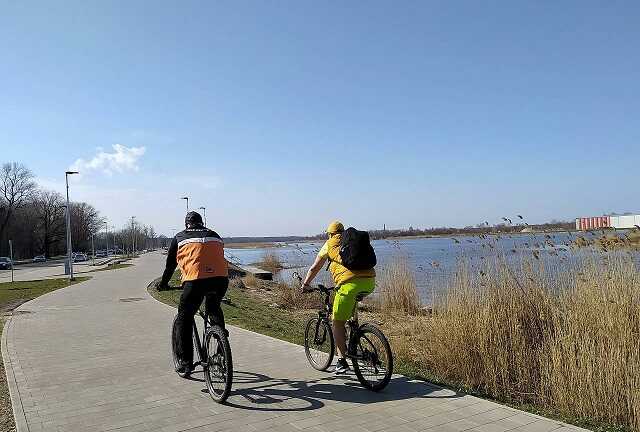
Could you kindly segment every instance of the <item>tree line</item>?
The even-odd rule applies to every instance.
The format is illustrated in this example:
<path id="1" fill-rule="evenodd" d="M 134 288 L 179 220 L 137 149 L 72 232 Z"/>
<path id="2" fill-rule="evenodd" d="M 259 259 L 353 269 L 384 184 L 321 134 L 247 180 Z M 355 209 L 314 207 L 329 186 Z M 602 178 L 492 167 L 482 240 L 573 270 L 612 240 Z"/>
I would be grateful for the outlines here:
<path id="1" fill-rule="evenodd" d="M 537 232 L 556 231 L 571 231 L 575 229 L 575 222 L 561 221 L 553 221 L 541 224 L 530 225 L 522 221 L 514 223 L 514 221 L 507 219 L 508 223 L 507 222 L 491 225 L 487 222 L 473 226 L 467 226 L 462 228 L 450 227 L 416 228 L 412 227 L 399 229 L 368 230 L 371 240 L 398 237 L 442 236 L 452 235 L 473 235 L 486 234 L 517 233 L 529 230 Z M 307 239 L 326 239 L 326 233 L 321 233 L 313 236 L 307 237 Z"/>
<path id="2" fill-rule="evenodd" d="M 58 192 L 41 188 L 36 182 L 34 175 L 26 166 L 17 162 L 3 163 L 0 172 L 0 256 L 9 256 L 9 240 L 12 241 L 14 259 L 24 259 L 39 255 L 50 257 L 64 255 L 66 251 L 66 198 Z M 118 229 L 108 225 L 106 220 L 94 206 L 84 202 L 70 202 L 71 234 L 73 251 L 91 253 L 95 250 L 110 248 L 125 252 L 159 247 L 163 240 L 158 238 L 153 228 L 134 221 Z"/>

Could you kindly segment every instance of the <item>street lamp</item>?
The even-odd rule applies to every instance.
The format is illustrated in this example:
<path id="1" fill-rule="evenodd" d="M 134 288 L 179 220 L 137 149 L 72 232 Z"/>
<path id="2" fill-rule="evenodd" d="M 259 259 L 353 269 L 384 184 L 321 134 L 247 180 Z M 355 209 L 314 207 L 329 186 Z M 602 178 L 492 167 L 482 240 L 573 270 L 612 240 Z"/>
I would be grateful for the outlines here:
<path id="1" fill-rule="evenodd" d="M 109 255 L 108 240 L 108 223 L 105 219 L 105 236 L 106 250 L 105 252 L 106 254 L 107 259 Z"/>
<path id="2" fill-rule="evenodd" d="M 91 232 L 91 236 L 92 252 L 92 264 L 95 265 L 95 249 L 94 238 L 94 234 L 95 233 Z"/>
<path id="3" fill-rule="evenodd" d="M 186 207 L 188 213 L 189 210 L 189 197 L 187 196 L 179 198 L 185 200 L 186 200 Z"/>
<path id="4" fill-rule="evenodd" d="M 65 171 L 66 195 L 66 209 L 67 241 L 67 250 L 69 266 L 69 280 L 72 281 L 74 280 L 73 271 L 72 248 L 71 237 L 71 221 L 70 216 L 69 193 L 68 176 L 71 175 L 78 174 L 78 171 Z"/>
<path id="5" fill-rule="evenodd" d="M 203 211 L 204 223 L 205 227 L 207 225 L 206 216 L 206 208 L 204 207 L 200 207 L 198 209 L 204 210 Z"/>
<path id="6" fill-rule="evenodd" d="M 135 254 L 135 237 L 134 224 L 134 220 L 136 216 L 131 216 L 131 227 L 132 225 L 131 238 L 132 256 L 136 255 Z"/>

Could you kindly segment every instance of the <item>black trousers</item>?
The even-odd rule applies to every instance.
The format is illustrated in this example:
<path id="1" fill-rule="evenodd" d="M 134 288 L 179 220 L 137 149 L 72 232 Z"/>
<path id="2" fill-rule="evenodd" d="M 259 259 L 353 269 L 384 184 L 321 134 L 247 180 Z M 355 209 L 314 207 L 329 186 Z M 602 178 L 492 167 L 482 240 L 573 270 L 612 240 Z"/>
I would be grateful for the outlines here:
<path id="1" fill-rule="evenodd" d="M 202 303 L 203 299 L 205 300 L 205 311 L 213 323 L 225 328 L 224 317 L 220 304 L 228 288 L 228 277 L 214 277 L 212 278 L 202 279 L 184 282 L 182 286 L 183 291 L 181 297 L 177 317 L 175 323 L 178 339 L 176 342 L 176 353 L 179 359 L 188 363 L 193 363 L 193 356 L 194 352 L 193 341 L 193 334 L 194 316 Z"/>

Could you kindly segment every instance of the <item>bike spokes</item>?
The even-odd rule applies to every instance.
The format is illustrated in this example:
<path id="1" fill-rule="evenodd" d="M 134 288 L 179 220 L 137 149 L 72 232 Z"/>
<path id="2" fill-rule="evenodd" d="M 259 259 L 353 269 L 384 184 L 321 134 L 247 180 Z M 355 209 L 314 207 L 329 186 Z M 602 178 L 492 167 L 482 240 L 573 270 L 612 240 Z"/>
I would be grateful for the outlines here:
<path id="1" fill-rule="evenodd" d="M 335 347 L 333 337 L 329 323 L 327 321 L 317 318 L 312 318 L 307 324 L 305 331 L 305 351 L 308 360 L 312 367 L 322 371 L 327 369 L 330 365 L 333 359 Z"/>
<path id="2" fill-rule="evenodd" d="M 373 390 L 380 390 L 387 385 L 391 377 L 393 369 L 393 360 L 391 350 L 388 341 L 382 332 L 374 326 L 369 325 L 365 325 L 358 331 L 357 341 L 353 347 L 354 355 L 353 363 L 355 372 L 358 378 L 364 386 Z"/>
<path id="3" fill-rule="evenodd" d="M 233 368 L 231 355 L 231 351 L 228 340 L 223 329 L 217 325 L 208 329 L 205 339 L 205 350 L 207 354 L 206 363 L 204 366 L 205 379 L 210 396 L 215 400 L 220 403 L 224 402 L 230 393 L 233 374 Z"/>

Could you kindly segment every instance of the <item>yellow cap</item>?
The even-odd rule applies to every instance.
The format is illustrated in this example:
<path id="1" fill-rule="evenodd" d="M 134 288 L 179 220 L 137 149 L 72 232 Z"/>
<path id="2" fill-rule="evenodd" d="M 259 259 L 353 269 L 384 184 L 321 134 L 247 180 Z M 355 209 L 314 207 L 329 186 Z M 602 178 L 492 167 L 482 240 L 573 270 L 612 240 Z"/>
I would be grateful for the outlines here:
<path id="1" fill-rule="evenodd" d="M 327 233 L 332 234 L 345 231 L 344 230 L 344 225 L 339 221 L 334 221 L 329 225 L 327 229 Z"/>

